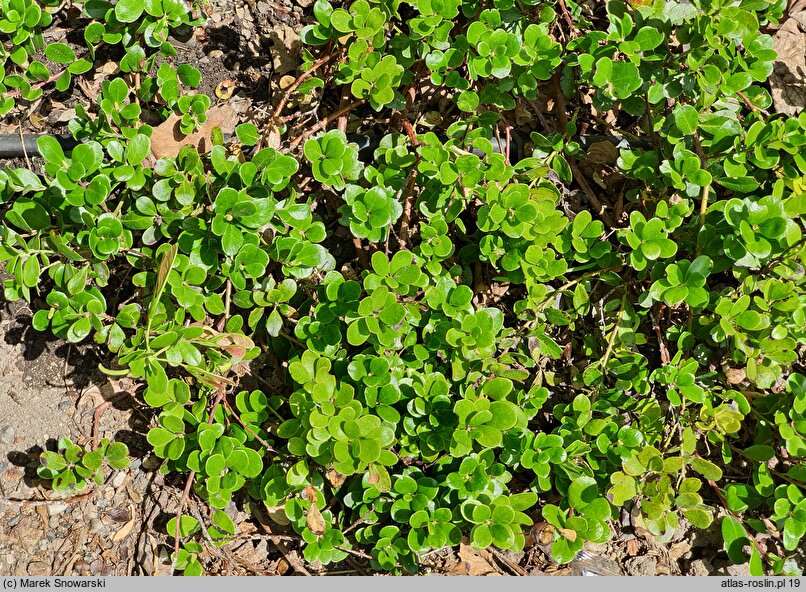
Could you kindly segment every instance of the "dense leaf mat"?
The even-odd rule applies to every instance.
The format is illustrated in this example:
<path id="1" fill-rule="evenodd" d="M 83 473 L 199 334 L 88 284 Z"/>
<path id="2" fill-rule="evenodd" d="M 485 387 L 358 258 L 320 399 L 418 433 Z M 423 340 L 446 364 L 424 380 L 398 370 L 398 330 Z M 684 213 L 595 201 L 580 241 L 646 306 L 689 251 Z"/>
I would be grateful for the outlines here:
<path id="1" fill-rule="evenodd" d="M 204 13 L 177 0 L 81 0 L 81 43 L 44 42 L 43 33 L 62 6 L 53 1 L 0 0 L 0 114 L 16 114 L 48 92 L 64 91 L 93 66 L 97 51 L 119 52 L 119 71 L 104 81 L 95 104 L 78 105 L 69 129 L 81 143 L 67 153 L 54 136 L 39 139 L 42 167 L 0 169 L 0 257 L 6 264 L 5 297 L 32 302 L 34 327 L 75 343 L 91 339 L 115 354 L 109 373 L 142 379 L 142 401 L 156 412 L 148 439 L 166 472 L 182 474 L 188 489 L 215 509 L 209 525 L 182 514 L 168 524 L 177 570 L 200 574 L 203 545 L 226 542 L 236 529 L 224 509 L 232 499 L 283 508 L 309 562 L 336 563 L 352 552 L 370 556 L 375 570 L 416 572 L 422 555 L 468 537 L 472 546 L 521 550 L 534 523 L 555 562 L 567 563 L 589 542 L 607 541 L 622 509 L 660 541 L 668 540 L 683 519 L 702 529 L 719 517 L 728 557 L 755 573 L 799 574 L 795 553 L 806 533 L 806 382 L 802 360 L 806 336 L 803 229 L 806 117 L 773 113 L 768 81 L 776 57 L 769 32 L 787 16 L 784 0 L 667 0 L 576 4 L 570 0 L 357 0 L 336 6 L 317 0 L 303 30 L 303 72 L 229 139 L 208 121 L 215 99 L 193 91 L 203 77 L 192 64 L 177 64 L 172 38 L 204 24 Z M 120 444 L 81 448 L 64 439 L 39 472 L 57 488 L 78 488 L 127 462 Z M 152 126 L 171 117 L 181 134 L 201 133 L 207 146 L 184 145 L 176 156 L 152 157 Z"/>

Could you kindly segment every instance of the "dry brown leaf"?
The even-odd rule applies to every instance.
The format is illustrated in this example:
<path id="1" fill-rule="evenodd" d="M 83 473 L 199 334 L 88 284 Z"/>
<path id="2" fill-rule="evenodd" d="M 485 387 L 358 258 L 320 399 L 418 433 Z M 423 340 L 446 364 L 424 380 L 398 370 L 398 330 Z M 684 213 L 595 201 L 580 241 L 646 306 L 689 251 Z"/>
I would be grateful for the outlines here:
<path id="1" fill-rule="evenodd" d="M 313 503 L 307 512 L 306 519 L 306 524 L 308 528 L 314 535 L 319 536 L 323 535 L 326 529 L 326 523 L 318 507 Z"/>
<path id="2" fill-rule="evenodd" d="M 89 398 L 94 409 L 105 401 L 100 386 L 93 384 L 86 389 L 79 398 L 75 406 L 78 407 L 85 403 L 85 399 Z"/>
<path id="3" fill-rule="evenodd" d="M 492 556 L 486 551 L 478 551 L 468 544 L 460 543 L 458 554 L 461 561 L 453 568 L 453 572 L 460 575 L 479 576 L 491 576 L 500 575 L 495 569 L 492 564 Z"/>
<path id="4" fill-rule="evenodd" d="M 113 535 L 112 540 L 114 542 L 119 542 L 125 539 L 132 531 L 135 522 L 136 516 L 135 507 L 132 503 L 129 507 L 129 511 L 132 518 L 125 524 Z"/>
<path id="5" fill-rule="evenodd" d="M 285 513 L 284 504 L 280 504 L 275 506 L 265 506 L 268 516 L 272 521 L 281 526 L 286 526 L 290 524 L 290 521 Z"/>
<path id="6" fill-rule="evenodd" d="M 113 74 L 119 71 L 119 64 L 114 61 L 110 61 L 103 64 L 97 72 L 105 76 L 108 75 Z"/>
<path id="7" fill-rule="evenodd" d="M 235 81 L 228 79 L 222 81 L 216 86 L 215 91 L 216 96 L 220 99 L 225 100 L 231 98 L 237 86 Z"/>
<path id="8" fill-rule="evenodd" d="M 341 474 L 335 470 L 331 470 L 327 472 L 327 477 L 333 487 L 336 488 L 340 487 L 346 480 L 346 476 Z"/>
<path id="9" fill-rule="evenodd" d="M 741 384 L 746 378 L 746 371 L 741 368 L 736 368 L 724 367 L 723 370 L 728 383 L 733 385 L 737 384 Z"/>
<path id="10" fill-rule="evenodd" d="M 130 484 L 126 483 L 126 490 L 130 498 L 134 503 L 138 504 L 142 502 L 143 498 L 142 494 L 141 494 L 133 489 Z"/>
<path id="11" fill-rule="evenodd" d="M 806 25 L 802 25 L 796 18 L 789 18 L 773 36 L 773 48 L 777 54 L 777 59 L 774 65 L 774 69 L 769 80 L 773 102 L 776 111 L 796 116 L 806 105 Z"/>
<path id="12" fill-rule="evenodd" d="M 279 558 L 276 565 L 275 569 L 280 576 L 284 575 L 289 570 L 290 566 L 288 562 L 283 558 Z"/>
<path id="13" fill-rule="evenodd" d="M 279 81 L 279 86 L 281 90 L 285 91 L 293 85 L 296 81 L 296 77 L 291 75 L 283 75 Z"/>
<path id="14" fill-rule="evenodd" d="M 572 543 L 576 541 L 577 537 L 577 532 L 571 529 L 557 528 L 558 532 L 565 538 Z"/>
<path id="15" fill-rule="evenodd" d="M 619 156 L 618 150 L 610 141 L 602 141 L 591 144 L 586 153 L 586 160 L 592 163 L 596 164 L 611 165 L 615 164 Z"/>
<path id="16" fill-rule="evenodd" d="M 302 498 L 315 504 L 317 497 L 317 493 L 315 488 L 309 483 L 305 488 L 300 494 Z"/>
<path id="17" fill-rule="evenodd" d="M 232 133 L 237 122 L 237 116 L 233 109 L 226 104 L 212 107 L 207 112 L 207 120 L 200 129 L 189 135 L 183 134 L 179 128 L 180 117 L 172 113 L 167 120 L 154 128 L 151 138 L 151 151 L 156 158 L 169 157 L 175 157 L 183 146 L 188 145 L 194 146 L 201 152 L 207 152 L 212 148 L 211 135 L 214 128 L 218 127 L 225 135 Z"/>
<path id="18" fill-rule="evenodd" d="M 282 137 L 280 133 L 274 128 L 272 128 L 267 135 L 265 141 L 266 146 L 272 148 L 276 150 L 279 149 L 282 143 Z"/>
<path id="19" fill-rule="evenodd" d="M 547 522 L 541 522 L 533 525 L 531 529 L 531 534 L 537 544 L 542 545 L 550 545 L 554 540 L 554 527 Z"/>

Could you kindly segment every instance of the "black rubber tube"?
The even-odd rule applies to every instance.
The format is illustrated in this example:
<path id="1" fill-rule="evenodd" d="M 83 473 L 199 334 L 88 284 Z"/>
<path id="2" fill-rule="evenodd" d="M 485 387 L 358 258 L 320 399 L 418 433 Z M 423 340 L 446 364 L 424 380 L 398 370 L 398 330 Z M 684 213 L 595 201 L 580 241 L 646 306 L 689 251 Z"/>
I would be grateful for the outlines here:
<path id="1" fill-rule="evenodd" d="M 23 158 L 27 155 L 29 157 L 40 156 L 37 140 L 41 135 L 33 134 L 25 134 L 21 137 L 17 134 L 0 135 L 0 159 Z M 583 136 L 575 138 L 584 149 L 597 142 L 609 142 L 620 148 L 650 148 L 650 143 L 640 140 L 628 140 L 623 137 L 599 135 L 595 136 Z M 361 152 L 367 152 L 370 158 L 381 139 L 351 134 L 347 137 L 351 141 L 358 143 Z M 64 150 L 68 152 L 81 142 L 70 136 L 54 136 Z M 494 150 L 497 152 L 501 151 L 497 141 L 493 140 Z"/>
<path id="2" fill-rule="evenodd" d="M 7 134 L 5 135 L 0 135 L 0 159 L 23 158 L 27 155 L 29 157 L 40 156 L 36 140 L 41 136 L 37 134 L 23 134 L 21 138 L 19 134 Z M 68 151 L 72 150 L 79 142 L 70 136 L 54 136 L 61 146 L 63 150 Z"/>

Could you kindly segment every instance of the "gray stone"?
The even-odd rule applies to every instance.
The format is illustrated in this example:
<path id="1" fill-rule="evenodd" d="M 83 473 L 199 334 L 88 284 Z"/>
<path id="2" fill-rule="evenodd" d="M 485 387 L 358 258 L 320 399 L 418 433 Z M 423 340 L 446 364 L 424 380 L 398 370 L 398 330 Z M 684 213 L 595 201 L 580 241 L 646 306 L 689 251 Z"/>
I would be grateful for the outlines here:
<path id="1" fill-rule="evenodd" d="M 9 425 L 4 426 L 0 426 L 0 443 L 7 445 L 13 444 L 16 434 L 14 428 Z"/>
<path id="2" fill-rule="evenodd" d="M 63 513 L 68 510 L 70 506 L 64 501 L 56 501 L 48 504 L 48 514 L 51 516 L 55 516 Z"/>
<path id="3" fill-rule="evenodd" d="M 706 560 L 702 559 L 698 559 L 693 561 L 690 563 L 687 575 L 694 576 L 706 576 L 710 575 L 713 570 L 713 568 L 710 563 Z"/>

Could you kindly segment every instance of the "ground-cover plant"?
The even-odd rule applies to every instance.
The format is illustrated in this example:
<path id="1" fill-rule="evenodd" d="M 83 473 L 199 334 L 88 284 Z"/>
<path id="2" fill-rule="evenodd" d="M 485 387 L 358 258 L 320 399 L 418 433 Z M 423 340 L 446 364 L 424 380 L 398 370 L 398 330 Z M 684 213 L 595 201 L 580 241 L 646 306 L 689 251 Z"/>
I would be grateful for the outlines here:
<path id="1" fill-rule="evenodd" d="M 806 117 L 772 113 L 767 81 L 775 56 L 763 27 L 782 18 L 783 2 L 717 1 L 608 3 L 591 21 L 577 5 L 412 1 L 334 5 L 318 0 L 301 35 L 307 46 L 297 92 L 317 93 L 336 85 L 340 107 L 309 130 L 281 125 L 288 147 L 265 148 L 265 129 L 249 122 L 204 154 L 187 145 L 173 158 L 150 159 L 151 127 L 140 120 L 144 101 L 166 118 L 173 111 L 187 132 L 202 124 L 211 99 L 182 90 L 198 86 L 200 73 L 190 66 L 155 66 L 153 48 L 165 52 L 165 29 L 192 23 L 174 4 L 121 2 L 89 15 L 106 23 L 91 34 L 126 47 L 130 77 L 106 81 L 96 104 L 78 108 L 73 135 L 86 141 L 66 154 L 52 137 L 39 140 L 44 167 L 0 169 L 0 256 L 6 263 L 5 296 L 35 305 L 34 327 L 75 343 L 91 339 L 115 354 L 113 372 L 141 379 L 143 401 L 156 410 L 148 439 L 165 470 L 187 475 L 193 492 L 216 510 L 249 500 L 283 509 L 308 561 L 332 564 L 359 546 L 379 571 L 416 572 L 424 554 L 467 538 L 473 546 L 520 550 L 532 523 L 549 524 L 551 560 L 567 564 L 588 542 L 606 542 L 623 507 L 649 535 L 667 542 L 683 520 L 700 529 L 719 521 L 729 560 L 750 563 L 751 573 L 799 574 L 795 552 L 804 537 L 806 481 L 806 320 L 804 212 Z M 181 514 L 168 525 L 177 570 L 200 573 L 208 536 L 224 542 L 236 529 L 216 511 L 209 526 Z M 582 167 L 595 160 L 582 149 L 582 124 L 619 137 L 612 161 L 622 184 L 613 195 L 593 191 Z M 47 456 L 43 478 L 96 477 L 101 464 L 67 446 L 63 455 Z M 360 108 L 381 136 L 368 153 L 333 123 Z M 271 365 L 282 369 L 281 386 L 243 386 Z M 448 96 L 455 102 L 434 125 L 425 109 Z M 570 207 L 568 187 L 577 183 L 591 207 Z M 530 142 L 516 151 L 515 134 L 526 118 Z M 354 238 L 349 256 L 333 246 L 345 236 Z M 277 125 L 286 99 L 265 127 Z"/>

